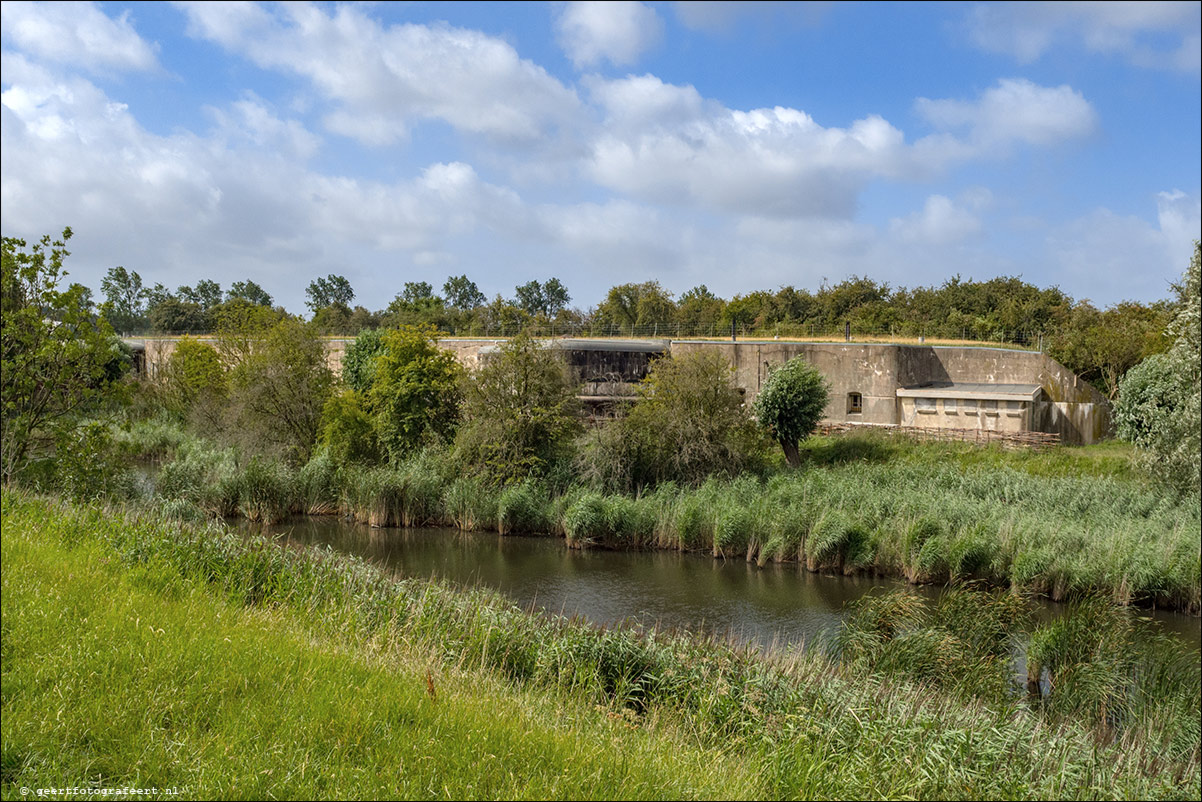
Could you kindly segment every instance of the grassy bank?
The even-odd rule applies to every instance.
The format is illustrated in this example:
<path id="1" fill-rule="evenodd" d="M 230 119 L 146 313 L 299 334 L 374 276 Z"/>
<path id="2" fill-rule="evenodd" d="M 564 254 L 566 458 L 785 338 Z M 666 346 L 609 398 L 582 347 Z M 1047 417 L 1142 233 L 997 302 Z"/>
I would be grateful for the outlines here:
<path id="1" fill-rule="evenodd" d="M 1202 549 L 1197 536 L 1202 520 L 1199 498 L 1180 496 L 1143 481 L 1131 471 L 1128 451 L 1120 444 L 1014 453 L 962 445 L 920 444 L 883 436 L 816 438 L 805 447 L 803 470 L 709 481 L 696 488 L 667 484 L 638 497 L 607 494 L 576 486 L 555 488 L 546 482 L 529 482 L 498 489 L 458 472 L 444 455 L 428 452 L 395 467 L 341 468 L 321 456 L 299 469 L 256 459 L 239 465 L 233 453 L 190 444 L 160 474 L 158 490 L 169 508 L 182 518 L 241 514 L 253 520 L 274 521 L 291 514 L 340 513 L 373 525 L 447 525 L 464 529 L 555 534 L 580 547 L 696 549 L 757 562 L 799 561 L 812 570 L 903 577 L 919 583 L 972 579 L 1064 599 L 1100 592 L 1120 603 L 1152 604 L 1197 614 L 1202 608 Z"/>
<path id="2" fill-rule="evenodd" d="M 3 491 L 3 790 L 77 783 L 177 787 L 219 796 L 586 797 L 1199 798 L 1196 679 L 1173 686 L 1142 706 L 1089 711 L 1097 698 L 1053 694 L 1035 707 L 1010 693 L 990 694 L 988 678 L 956 682 L 908 677 L 922 661 L 899 657 L 897 644 L 942 664 L 973 666 L 1009 648 L 976 613 L 924 623 L 903 609 L 868 608 L 847 635 L 844 663 L 816 655 L 764 658 L 707 641 L 593 628 L 527 615 L 489 593 L 461 593 L 421 580 L 394 581 L 358 561 L 329 553 L 292 551 L 220 532 L 51 502 Z M 1099 642 L 1070 658 L 1074 634 L 1037 636 L 1060 688 L 1082 690 L 1101 664 L 1090 656 L 1114 650 Z M 959 678 L 993 676 L 988 670 L 966 668 Z"/>

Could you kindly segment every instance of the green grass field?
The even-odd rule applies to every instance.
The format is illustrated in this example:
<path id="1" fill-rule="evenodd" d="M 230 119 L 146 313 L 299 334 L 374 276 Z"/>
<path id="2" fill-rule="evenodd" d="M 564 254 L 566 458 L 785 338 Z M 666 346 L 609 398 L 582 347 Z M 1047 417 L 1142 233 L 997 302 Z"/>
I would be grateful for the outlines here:
<path id="1" fill-rule="evenodd" d="M 1099 741 L 1099 729 L 1045 716 L 1017 701 L 998 705 L 816 655 L 760 657 L 706 641 L 598 629 L 529 615 L 485 592 L 461 593 L 422 580 L 393 581 L 353 558 L 297 551 L 226 534 L 3 491 L 2 794 L 17 799 L 20 789 L 71 786 L 180 788 L 187 797 L 442 798 L 1200 798 L 1197 731 L 1155 734 L 1136 728 Z"/>

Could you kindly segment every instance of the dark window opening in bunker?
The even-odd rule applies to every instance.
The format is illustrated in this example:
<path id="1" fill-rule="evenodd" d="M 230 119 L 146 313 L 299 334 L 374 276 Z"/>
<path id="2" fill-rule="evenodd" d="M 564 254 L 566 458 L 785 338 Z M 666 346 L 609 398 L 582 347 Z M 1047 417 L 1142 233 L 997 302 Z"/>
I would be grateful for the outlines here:
<path id="1" fill-rule="evenodd" d="M 847 400 L 847 414 L 862 414 L 862 395 L 856 392 L 848 393 Z"/>

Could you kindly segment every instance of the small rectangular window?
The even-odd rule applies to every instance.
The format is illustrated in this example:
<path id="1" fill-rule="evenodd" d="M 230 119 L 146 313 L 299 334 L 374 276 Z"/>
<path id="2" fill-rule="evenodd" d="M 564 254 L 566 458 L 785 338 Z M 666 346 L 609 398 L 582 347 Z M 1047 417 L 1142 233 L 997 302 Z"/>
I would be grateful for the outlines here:
<path id="1" fill-rule="evenodd" d="M 916 409 L 918 413 L 930 414 L 937 411 L 936 399 L 930 398 L 916 398 Z"/>
<path id="2" fill-rule="evenodd" d="M 994 416 L 998 415 L 998 402 L 995 400 L 984 400 L 982 403 L 982 408 L 986 415 Z"/>
<path id="3" fill-rule="evenodd" d="M 967 414 L 977 414 L 977 401 L 974 399 L 962 399 L 960 403 L 962 411 Z"/>
<path id="4" fill-rule="evenodd" d="M 848 393 L 847 400 L 847 414 L 862 414 L 862 394 L 856 392 Z"/>
<path id="5" fill-rule="evenodd" d="M 958 403 L 956 399 L 947 398 L 943 402 L 943 409 L 946 414 L 958 414 Z"/>
<path id="6" fill-rule="evenodd" d="M 1023 402 L 1019 401 L 1006 401 L 1006 411 L 1008 416 L 1016 417 L 1023 415 Z"/>

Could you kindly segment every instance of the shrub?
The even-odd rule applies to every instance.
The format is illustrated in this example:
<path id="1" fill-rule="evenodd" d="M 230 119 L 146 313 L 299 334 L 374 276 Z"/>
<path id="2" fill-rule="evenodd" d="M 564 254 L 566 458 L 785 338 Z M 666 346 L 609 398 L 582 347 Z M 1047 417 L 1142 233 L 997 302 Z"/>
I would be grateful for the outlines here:
<path id="1" fill-rule="evenodd" d="M 639 389 L 639 398 L 627 415 L 591 436 L 580 462 L 582 475 L 596 485 L 616 490 L 635 491 L 666 480 L 696 485 L 712 474 L 736 475 L 763 465 L 764 445 L 760 433 L 744 407 L 741 394 L 733 380 L 733 369 L 721 354 L 711 351 L 698 351 L 678 357 L 667 357 L 656 361 Z"/>
<path id="2" fill-rule="evenodd" d="M 1202 248 L 1195 240 L 1193 257 L 1178 291 L 1177 313 L 1167 332 L 1176 339 L 1168 353 L 1150 357 L 1129 371 L 1120 384 L 1115 420 L 1118 433 L 1142 449 L 1147 463 L 1154 473 L 1171 484 L 1197 492 L 1202 485 L 1202 341 L 1200 333 L 1200 271 L 1202 267 Z"/>
<path id="3" fill-rule="evenodd" d="M 213 402 L 226 396 L 226 378 L 218 352 L 213 346 L 185 336 L 178 342 L 167 363 L 163 385 L 163 397 L 165 406 L 177 415 L 187 415 L 197 402 Z"/>
<path id="4" fill-rule="evenodd" d="M 452 354 L 439 348 L 436 342 L 437 330 L 427 326 L 403 326 L 386 334 L 383 341 L 383 352 L 375 358 L 375 377 L 368 396 L 369 407 L 381 447 L 393 462 L 399 462 L 427 443 L 451 440 L 459 420 L 461 367 Z"/>
<path id="5" fill-rule="evenodd" d="M 829 386 L 821 374 L 801 357 L 795 357 L 784 364 L 771 370 L 767 381 L 754 402 L 754 413 L 759 423 L 780 444 L 790 467 L 800 466 L 799 443 L 813 433 L 824 411 L 829 396 Z"/>
<path id="6" fill-rule="evenodd" d="M 73 233 L 67 227 L 58 241 L 46 236 L 27 250 L 26 241 L 3 236 L 0 300 L 2 304 L 0 387 L 0 474 L 6 483 L 23 467 L 30 456 L 39 456 L 73 429 L 83 413 L 112 393 L 114 373 L 108 369 L 115 357 L 110 339 L 112 330 L 104 320 L 95 321 L 83 285 L 75 284 L 61 291 L 57 288 L 64 274 L 65 244 Z"/>
<path id="7" fill-rule="evenodd" d="M 354 464 L 376 464 L 381 458 L 380 449 L 372 419 L 362 402 L 362 396 L 352 388 L 330 396 L 323 407 L 319 442 L 331 459 L 339 465 Z"/>
<path id="8" fill-rule="evenodd" d="M 368 393 L 375 378 L 375 360 L 384 351 L 384 332 L 379 329 L 370 329 L 361 332 L 346 350 L 342 362 L 342 380 L 350 389 L 362 395 Z"/>
<path id="9" fill-rule="evenodd" d="M 567 459 L 573 438 L 580 428 L 576 407 L 576 388 L 560 355 L 524 333 L 509 341 L 465 382 L 463 413 L 465 420 L 456 437 L 456 454 L 467 465 L 486 474 L 494 483 L 503 484 L 531 476 L 543 476 L 553 466 Z"/>
<path id="10" fill-rule="evenodd" d="M 230 434 L 253 452 L 276 452 L 297 463 L 306 461 L 316 441 L 323 407 L 334 380 L 326 362 L 325 345 L 310 328 L 294 318 L 287 318 L 264 330 L 256 329 L 244 334 L 249 351 L 229 374 L 232 418 Z"/>

